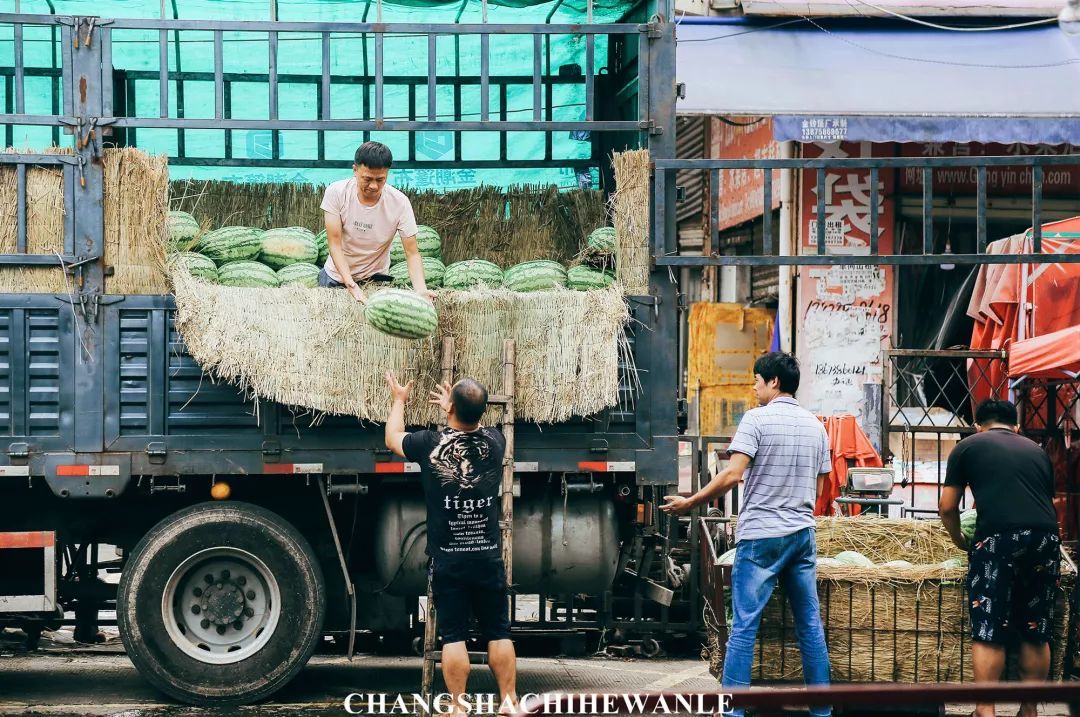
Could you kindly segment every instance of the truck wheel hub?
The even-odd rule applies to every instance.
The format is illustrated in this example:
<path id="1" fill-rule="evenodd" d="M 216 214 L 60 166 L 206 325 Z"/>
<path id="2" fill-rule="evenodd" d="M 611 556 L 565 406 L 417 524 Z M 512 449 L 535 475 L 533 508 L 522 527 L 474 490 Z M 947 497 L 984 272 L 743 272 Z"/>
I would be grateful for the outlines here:
<path id="1" fill-rule="evenodd" d="M 202 614 L 213 623 L 219 625 L 228 625 L 240 619 L 244 612 L 245 602 L 243 593 L 237 585 L 231 583 L 217 583 L 208 587 L 204 592 L 201 600 Z"/>

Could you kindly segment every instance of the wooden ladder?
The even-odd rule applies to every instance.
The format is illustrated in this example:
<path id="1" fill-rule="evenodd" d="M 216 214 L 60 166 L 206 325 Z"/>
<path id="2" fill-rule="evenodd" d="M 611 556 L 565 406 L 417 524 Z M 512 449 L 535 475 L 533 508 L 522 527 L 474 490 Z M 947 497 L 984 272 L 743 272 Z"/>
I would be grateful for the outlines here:
<path id="1" fill-rule="evenodd" d="M 489 394 L 488 404 L 502 407 L 501 427 L 505 442 L 501 488 L 500 528 L 502 544 L 501 550 L 508 585 L 513 585 L 512 569 L 513 497 L 514 463 L 514 429 L 515 419 L 514 404 L 516 349 L 514 340 L 506 339 L 503 349 L 503 385 L 501 394 Z M 423 661 L 421 693 L 430 705 L 432 699 L 436 665 L 441 662 L 442 654 L 437 648 L 437 617 L 433 600 L 431 581 L 429 574 L 427 589 L 423 651 Z M 441 382 L 452 383 L 454 370 L 454 341 L 452 337 L 445 337 L 442 344 Z M 470 664 L 487 664 L 487 656 L 485 652 L 469 652 Z"/>

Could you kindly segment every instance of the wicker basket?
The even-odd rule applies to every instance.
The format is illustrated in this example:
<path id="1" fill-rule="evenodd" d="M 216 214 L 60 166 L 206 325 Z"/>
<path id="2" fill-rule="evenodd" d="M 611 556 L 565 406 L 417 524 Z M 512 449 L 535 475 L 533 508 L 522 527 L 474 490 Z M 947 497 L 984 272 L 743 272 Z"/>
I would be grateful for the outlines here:
<path id="1" fill-rule="evenodd" d="M 893 571 L 875 580 L 872 568 L 855 578 L 839 577 L 824 568 L 818 575 L 818 590 L 833 680 L 840 682 L 965 682 L 973 679 L 970 651 L 970 633 L 965 582 L 961 576 L 904 580 Z M 763 612 L 752 675 L 754 681 L 775 682 L 802 681 L 801 659 L 790 610 L 779 588 Z M 704 578 L 709 628 L 708 645 L 704 651 L 714 675 L 720 676 L 727 634 L 723 592 L 730 586 L 730 566 L 720 566 L 716 559 L 732 526 L 720 530 L 703 528 L 703 565 L 713 576 Z M 1061 586 L 1057 598 L 1050 679 L 1061 680 L 1065 668 L 1072 592 L 1075 587 L 1077 571 L 1074 561 L 1063 550 Z M 831 553 L 842 539 L 838 530 L 829 531 L 829 523 L 819 522 L 818 545 L 828 542 Z M 1016 677 L 1015 655 L 1010 649 L 1009 678 Z M 927 530 L 929 521 L 912 521 L 912 530 Z M 918 555 L 905 558 L 916 563 Z"/>

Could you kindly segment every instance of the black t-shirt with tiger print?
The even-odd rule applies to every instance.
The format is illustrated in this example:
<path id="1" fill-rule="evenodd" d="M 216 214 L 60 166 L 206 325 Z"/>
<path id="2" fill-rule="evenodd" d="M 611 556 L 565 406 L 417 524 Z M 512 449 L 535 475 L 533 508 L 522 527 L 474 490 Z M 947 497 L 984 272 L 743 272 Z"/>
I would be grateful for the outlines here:
<path id="1" fill-rule="evenodd" d="M 500 556 L 499 510 L 505 440 L 499 431 L 484 427 L 466 433 L 448 427 L 440 431 L 424 430 L 408 434 L 403 441 L 403 452 L 409 461 L 419 464 L 427 503 L 427 555 L 437 559 L 482 558 L 488 559 Z"/>

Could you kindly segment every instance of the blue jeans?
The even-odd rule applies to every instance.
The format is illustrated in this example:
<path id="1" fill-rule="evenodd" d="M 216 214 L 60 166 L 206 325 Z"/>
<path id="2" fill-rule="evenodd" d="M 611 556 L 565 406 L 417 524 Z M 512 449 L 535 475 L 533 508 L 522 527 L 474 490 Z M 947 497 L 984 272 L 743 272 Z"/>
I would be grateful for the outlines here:
<path id="1" fill-rule="evenodd" d="M 755 643 L 762 613 L 776 586 L 778 578 L 791 606 L 801 655 L 804 678 L 807 685 L 828 685 L 830 681 L 830 665 L 821 621 L 816 579 L 816 546 L 814 529 L 807 528 L 783 537 L 743 540 L 738 543 L 732 573 L 732 595 L 733 619 L 727 643 L 722 682 L 723 687 L 744 688 L 750 685 Z M 809 713 L 814 717 L 825 717 L 833 713 L 830 706 L 816 706 Z M 742 717 L 743 709 L 735 709 L 730 715 Z"/>

